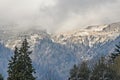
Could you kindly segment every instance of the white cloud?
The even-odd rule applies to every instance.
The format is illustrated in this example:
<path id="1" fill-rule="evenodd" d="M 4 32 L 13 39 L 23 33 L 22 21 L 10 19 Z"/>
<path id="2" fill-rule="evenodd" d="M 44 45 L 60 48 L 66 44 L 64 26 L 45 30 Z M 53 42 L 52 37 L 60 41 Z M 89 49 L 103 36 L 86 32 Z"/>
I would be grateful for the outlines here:
<path id="1" fill-rule="evenodd" d="M 120 21 L 120 16 L 119 18 L 120 11 L 119 6 L 120 8 L 120 0 L 0 0 L 0 24 L 16 24 L 20 25 L 17 27 L 22 29 L 22 27 L 30 28 L 31 27 L 36 26 L 40 28 L 44 28 L 52 32 L 57 31 L 68 30 L 78 28 L 83 28 L 88 25 L 99 24 L 103 24 L 115 22 Z"/>

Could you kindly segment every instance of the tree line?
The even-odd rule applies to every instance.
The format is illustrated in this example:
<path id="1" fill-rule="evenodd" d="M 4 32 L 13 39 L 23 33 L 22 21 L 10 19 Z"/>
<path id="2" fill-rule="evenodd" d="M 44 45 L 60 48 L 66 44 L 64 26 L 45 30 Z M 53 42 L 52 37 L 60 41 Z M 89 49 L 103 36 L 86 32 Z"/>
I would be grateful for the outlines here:
<path id="1" fill-rule="evenodd" d="M 110 55 L 108 60 L 107 61 L 104 57 L 100 57 L 102 58 L 97 62 L 96 61 L 96 65 L 95 63 L 93 67 L 92 65 L 92 68 L 89 67 L 87 63 L 88 62 L 83 61 L 85 62 L 83 62 L 79 65 L 74 65 L 72 69 L 70 71 L 70 75 L 68 79 L 69 80 L 120 80 L 120 55 L 119 57 L 120 53 L 120 41 L 118 45 L 116 45 L 115 51 Z"/>

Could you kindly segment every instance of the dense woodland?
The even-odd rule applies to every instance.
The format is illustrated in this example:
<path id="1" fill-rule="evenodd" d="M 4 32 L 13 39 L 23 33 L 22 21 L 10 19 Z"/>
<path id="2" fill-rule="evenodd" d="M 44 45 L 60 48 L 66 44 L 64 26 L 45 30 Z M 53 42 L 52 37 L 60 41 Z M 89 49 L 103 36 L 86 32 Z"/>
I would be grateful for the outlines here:
<path id="1" fill-rule="evenodd" d="M 75 64 L 71 70 L 70 69 L 68 80 L 120 80 L 120 55 L 119 57 L 120 53 L 120 41 L 116 46 L 114 52 L 110 54 L 110 56 L 106 58 L 107 57 L 101 57 L 100 60 L 96 61 L 97 62 L 92 64 L 94 65 L 90 66 L 87 61 L 80 62 L 82 63 L 80 64 Z M 9 60 L 8 69 L 8 76 L 7 80 L 36 80 L 37 77 L 35 77 L 35 70 L 32 65 L 32 61 L 30 57 L 30 54 L 33 52 L 29 50 L 30 47 L 27 41 L 27 39 L 25 39 L 22 43 L 21 47 L 19 48 L 15 47 L 14 54 L 11 58 L 10 62 Z M 0 80 L 4 80 L 3 76 L 2 75 L 1 73 L 0 75 Z"/>

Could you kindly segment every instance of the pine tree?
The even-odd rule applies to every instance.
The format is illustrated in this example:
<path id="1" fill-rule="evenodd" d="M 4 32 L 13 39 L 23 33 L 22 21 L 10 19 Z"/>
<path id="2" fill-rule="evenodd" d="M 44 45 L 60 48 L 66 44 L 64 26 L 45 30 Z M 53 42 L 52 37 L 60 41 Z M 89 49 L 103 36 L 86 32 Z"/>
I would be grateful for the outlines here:
<path id="1" fill-rule="evenodd" d="M 86 62 L 82 62 L 80 66 L 77 66 L 75 64 L 72 70 L 71 68 L 69 80 L 88 80 L 89 79 L 90 71 Z"/>
<path id="2" fill-rule="evenodd" d="M 10 58 L 12 59 L 10 60 L 8 65 L 9 65 L 8 69 L 8 73 L 9 77 L 8 75 L 8 80 L 14 80 L 12 79 L 17 80 L 16 77 L 17 70 L 16 67 L 17 62 L 19 55 L 18 49 L 19 48 L 15 47 L 14 56 Z"/>
<path id="3" fill-rule="evenodd" d="M 68 80 L 77 80 L 78 78 L 78 73 L 79 69 L 77 65 L 74 65 L 72 69 L 70 71 L 70 76 Z"/>
<path id="4" fill-rule="evenodd" d="M 119 79 L 115 71 L 111 69 L 110 65 L 105 63 L 105 59 L 102 57 L 97 64 L 96 63 L 93 69 L 92 74 L 92 75 L 90 79 L 91 80 L 118 80 Z"/>
<path id="5" fill-rule="evenodd" d="M 113 62 L 112 67 L 112 69 L 114 69 L 120 77 L 120 41 L 116 46 L 114 51 L 111 55 L 111 58 Z"/>
<path id="6" fill-rule="evenodd" d="M 3 77 L 0 73 L 0 80 L 3 80 Z"/>
<path id="7" fill-rule="evenodd" d="M 110 64 L 113 66 L 111 67 L 112 69 L 113 70 L 116 72 L 116 76 L 120 78 L 120 56 L 119 56 L 115 58 L 113 64 Z"/>
<path id="8" fill-rule="evenodd" d="M 79 69 L 78 74 L 78 80 L 88 80 L 90 76 L 90 71 L 88 66 L 86 62 L 82 62 Z"/>
<path id="9" fill-rule="evenodd" d="M 115 58 L 120 55 L 120 41 L 116 46 L 115 50 L 111 55 L 112 60 L 114 61 Z"/>
<path id="10" fill-rule="evenodd" d="M 33 73 L 35 73 L 35 70 L 32 66 L 32 61 L 30 57 L 29 56 L 32 52 L 33 51 L 29 51 L 30 46 L 28 46 L 28 44 L 27 39 L 24 39 L 24 40 L 19 51 L 15 49 L 15 50 L 14 54 L 16 51 L 17 54 L 16 55 L 15 53 L 13 58 L 12 56 L 12 59 L 9 64 L 9 70 L 8 71 L 9 75 L 8 80 L 35 80 L 35 76 L 34 78 Z"/>

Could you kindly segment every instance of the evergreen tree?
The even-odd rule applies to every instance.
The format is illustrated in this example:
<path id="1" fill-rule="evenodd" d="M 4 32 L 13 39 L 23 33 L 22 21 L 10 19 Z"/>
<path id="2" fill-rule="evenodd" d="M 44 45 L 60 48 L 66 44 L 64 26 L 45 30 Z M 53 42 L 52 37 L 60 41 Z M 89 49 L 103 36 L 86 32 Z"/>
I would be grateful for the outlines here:
<path id="1" fill-rule="evenodd" d="M 119 79 L 115 71 L 111 69 L 110 65 L 109 65 L 105 63 L 105 59 L 102 57 L 99 61 L 94 67 L 92 72 L 90 80 L 118 80 Z"/>
<path id="2" fill-rule="evenodd" d="M 78 80 L 78 73 L 79 69 L 77 65 L 74 65 L 72 69 L 70 71 L 70 76 L 68 80 Z"/>
<path id="3" fill-rule="evenodd" d="M 116 46 L 115 50 L 111 55 L 112 60 L 114 61 L 115 58 L 120 55 L 120 41 Z"/>
<path id="4" fill-rule="evenodd" d="M 12 59 L 9 64 L 9 70 L 8 71 L 9 75 L 8 80 L 35 80 L 35 76 L 34 78 L 33 74 L 35 71 L 35 70 L 32 66 L 32 61 L 30 57 L 28 56 L 33 52 L 29 51 L 30 46 L 28 46 L 28 44 L 27 39 L 24 39 L 24 40 L 19 51 L 19 53 L 17 49 L 16 48 L 14 53 L 16 52 L 18 54 L 14 54 L 14 57 L 12 57 Z"/>
<path id="5" fill-rule="evenodd" d="M 17 62 L 19 54 L 18 49 L 19 48 L 15 47 L 14 56 L 10 58 L 12 59 L 10 60 L 8 66 L 9 64 L 8 71 L 8 80 L 17 80 L 16 77 L 17 72 L 16 65 L 18 62 Z"/>
<path id="6" fill-rule="evenodd" d="M 117 72 L 117 73 L 120 77 L 120 55 L 119 57 L 120 53 L 120 41 L 116 46 L 115 50 L 114 51 L 111 55 L 112 61 L 113 61 L 112 68 L 113 69 Z"/>
<path id="7" fill-rule="evenodd" d="M 120 56 L 119 56 L 115 58 L 113 64 L 110 64 L 113 66 L 111 68 L 116 72 L 119 77 L 120 75 Z"/>
<path id="8" fill-rule="evenodd" d="M 78 74 L 78 80 L 88 80 L 90 76 L 90 71 L 88 66 L 86 62 L 82 62 L 79 69 Z"/>
<path id="9" fill-rule="evenodd" d="M 0 73 L 0 80 L 3 80 L 3 77 Z"/>
<path id="10" fill-rule="evenodd" d="M 89 79 L 90 71 L 86 62 L 82 62 L 80 66 L 78 66 L 74 65 L 73 70 L 72 68 L 70 72 L 70 76 L 69 80 L 88 80 Z"/>

